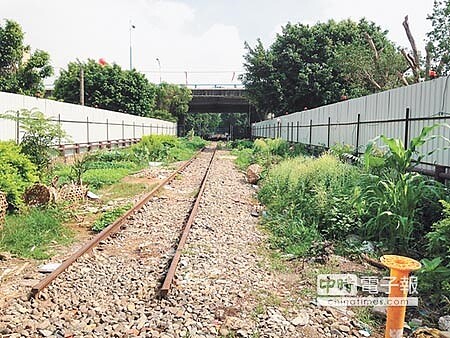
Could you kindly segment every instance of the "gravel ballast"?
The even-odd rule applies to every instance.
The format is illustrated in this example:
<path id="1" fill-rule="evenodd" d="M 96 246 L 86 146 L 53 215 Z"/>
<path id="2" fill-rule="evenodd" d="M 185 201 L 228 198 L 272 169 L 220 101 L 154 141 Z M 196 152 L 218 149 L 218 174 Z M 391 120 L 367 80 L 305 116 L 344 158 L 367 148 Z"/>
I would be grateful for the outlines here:
<path id="1" fill-rule="evenodd" d="M 210 150 L 200 154 L 183 172 L 129 220 L 120 232 L 103 242 L 89 255 L 83 256 L 41 293 L 38 299 L 27 299 L 26 295 L 10 301 L 0 312 L 0 337 L 158 337 L 162 338 L 179 337 L 361 337 L 361 326 L 346 312 L 328 308 L 322 308 L 298 298 L 300 284 L 268 268 L 267 257 L 263 252 L 267 245 L 266 235 L 258 229 L 258 218 L 254 216 L 254 188 L 246 182 L 244 174 L 236 169 L 227 151 L 217 151 L 197 216 L 190 233 L 179 264 L 173 286 L 166 299 L 158 297 L 158 290 L 172 256 L 184 222 L 193 202 L 211 155 Z"/>

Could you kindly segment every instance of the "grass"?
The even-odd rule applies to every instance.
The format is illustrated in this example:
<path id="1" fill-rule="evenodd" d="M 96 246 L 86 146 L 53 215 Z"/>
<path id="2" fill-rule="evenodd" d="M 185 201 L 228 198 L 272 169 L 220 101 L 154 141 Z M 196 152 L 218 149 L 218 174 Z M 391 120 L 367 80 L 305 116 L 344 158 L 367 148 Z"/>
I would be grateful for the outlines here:
<path id="1" fill-rule="evenodd" d="M 102 187 L 98 192 L 101 196 L 103 201 L 107 202 L 119 198 L 123 198 L 132 197 L 140 194 L 146 192 L 151 191 L 158 183 L 154 183 L 150 185 L 143 183 L 118 182 L 114 184 Z"/>
<path id="2" fill-rule="evenodd" d="M 381 321 L 377 318 L 376 318 L 371 309 L 372 308 L 366 307 L 358 307 L 353 309 L 354 310 L 356 319 L 365 324 L 371 328 L 375 328 L 380 326 L 381 325 Z"/>
<path id="3" fill-rule="evenodd" d="M 99 232 L 111 224 L 115 221 L 127 211 L 131 208 L 131 204 L 128 204 L 123 206 L 117 207 L 111 210 L 104 212 L 99 219 L 96 220 L 92 226 L 92 230 L 96 232 Z"/>
<path id="4" fill-rule="evenodd" d="M 0 232 L 0 249 L 6 251 L 23 258 L 46 259 L 52 255 L 52 248 L 57 244 L 67 244 L 71 242 L 72 238 L 72 234 L 70 230 L 63 225 L 65 214 L 61 209 L 55 208 L 42 209 L 38 208 L 33 208 L 16 214 L 8 215 L 4 227 Z"/>

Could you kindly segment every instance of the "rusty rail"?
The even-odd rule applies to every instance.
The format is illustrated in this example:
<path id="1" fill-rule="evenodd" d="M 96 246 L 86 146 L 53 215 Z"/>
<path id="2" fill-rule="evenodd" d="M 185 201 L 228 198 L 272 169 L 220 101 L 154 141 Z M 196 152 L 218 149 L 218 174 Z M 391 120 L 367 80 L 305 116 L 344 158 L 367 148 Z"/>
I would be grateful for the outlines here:
<path id="1" fill-rule="evenodd" d="M 197 156 L 205 149 L 202 149 L 195 154 L 191 159 L 182 165 L 168 177 L 162 181 L 122 216 L 95 236 L 69 257 L 56 269 L 45 278 L 31 288 L 31 297 L 37 297 L 39 293 L 45 288 L 64 271 L 81 256 L 87 252 L 92 250 L 98 243 L 118 231 L 120 228 L 132 214 L 143 207 L 157 191 L 172 180 L 197 158 Z"/>
<path id="2" fill-rule="evenodd" d="M 160 295 L 164 297 L 167 296 L 172 284 L 179 261 L 191 227 L 197 214 L 201 198 L 205 189 L 206 184 L 215 155 L 217 148 L 214 148 L 214 150 L 204 176 L 201 182 L 201 185 L 194 204 L 190 212 L 189 217 L 184 227 L 173 258 L 171 262 L 167 273 L 163 282 L 162 286 L 160 290 Z"/>

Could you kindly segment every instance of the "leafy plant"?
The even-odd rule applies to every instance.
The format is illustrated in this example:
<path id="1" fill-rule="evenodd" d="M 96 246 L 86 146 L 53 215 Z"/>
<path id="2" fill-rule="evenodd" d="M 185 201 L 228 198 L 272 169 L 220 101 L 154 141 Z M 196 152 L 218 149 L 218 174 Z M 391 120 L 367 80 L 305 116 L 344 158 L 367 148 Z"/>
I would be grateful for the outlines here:
<path id="1" fill-rule="evenodd" d="M 433 224 L 431 231 L 425 235 L 428 241 L 427 249 L 430 254 L 439 256 L 444 257 L 450 262 L 450 203 L 446 201 L 442 200 L 440 201 L 444 208 L 444 218 L 437 222 Z"/>
<path id="2" fill-rule="evenodd" d="M 23 204 L 22 200 L 22 196 L 26 188 L 37 181 L 37 173 L 36 166 L 30 161 L 28 157 L 21 153 L 21 148 L 12 142 L 0 142 L 0 191 L 3 191 L 6 195 L 8 203 L 12 206 L 17 208 Z"/>
<path id="3" fill-rule="evenodd" d="M 21 152 L 30 158 L 31 161 L 37 166 L 39 174 L 43 177 L 50 164 L 52 156 L 57 155 L 57 151 L 52 147 L 56 142 L 67 138 L 67 135 L 58 123 L 53 122 L 51 118 L 47 117 L 41 112 L 35 109 L 29 110 L 23 109 L 18 112 L 9 112 L 4 114 L 0 114 L 0 118 L 4 118 L 14 120 L 20 122 L 20 128 L 24 133 L 21 140 Z"/>
<path id="4" fill-rule="evenodd" d="M 70 172 L 70 177 L 76 184 L 81 185 L 82 183 L 82 176 L 88 169 L 88 162 L 90 161 L 91 157 L 88 153 L 77 156 L 74 157 L 74 161 L 71 167 Z"/>
<path id="5" fill-rule="evenodd" d="M 418 286 L 421 297 L 427 299 L 427 303 L 432 304 L 448 310 L 450 309 L 450 264 L 444 265 L 442 257 L 436 257 L 432 259 L 425 258 L 421 260 L 422 266 L 421 270 L 418 271 Z"/>
<path id="6" fill-rule="evenodd" d="M 105 228 L 111 224 L 118 218 L 124 214 L 125 214 L 125 212 L 131 208 L 131 204 L 128 204 L 123 206 L 117 207 L 111 210 L 104 212 L 98 220 L 96 220 L 92 226 L 92 230 L 98 232 L 102 231 Z"/>
<path id="7" fill-rule="evenodd" d="M 367 147 L 364 157 L 367 173 L 362 176 L 360 188 L 356 190 L 355 207 L 364 222 L 363 233 L 370 239 L 382 241 L 390 251 L 405 253 L 413 253 L 415 248 L 421 246 L 421 240 L 433 221 L 437 218 L 436 215 L 430 215 L 429 210 L 439 211 L 438 200 L 443 197 L 445 190 L 441 184 L 416 173 L 410 172 L 412 167 L 425 156 L 430 154 L 438 149 L 433 150 L 427 154 L 422 154 L 417 150 L 428 141 L 440 136 L 429 135 L 432 130 L 443 125 L 435 125 L 423 128 L 420 135 L 411 140 L 408 148 L 406 150 L 401 140 L 380 136 L 387 149 L 376 163 L 376 170 L 371 172 L 374 157 L 375 142 L 370 143 Z M 431 217 L 420 217 L 426 214 Z M 371 161 L 369 167 L 367 160 Z"/>

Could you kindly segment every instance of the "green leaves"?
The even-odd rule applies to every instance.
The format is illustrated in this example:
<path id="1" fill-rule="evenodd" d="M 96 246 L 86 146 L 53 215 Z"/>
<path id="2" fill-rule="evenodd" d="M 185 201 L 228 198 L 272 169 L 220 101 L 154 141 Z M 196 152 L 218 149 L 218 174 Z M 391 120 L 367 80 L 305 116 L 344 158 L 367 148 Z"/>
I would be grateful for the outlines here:
<path id="1" fill-rule="evenodd" d="M 24 34 L 19 24 L 10 20 L 6 20 L 5 26 L 0 28 L 0 91 L 3 91 L 28 95 L 33 95 L 43 96 L 45 90 L 43 80 L 53 74 L 53 69 L 50 63 L 50 57 L 48 53 L 40 50 L 31 53 L 30 47 L 23 44 Z"/>
<path id="2" fill-rule="evenodd" d="M 432 66 L 437 72 L 439 76 L 450 75 L 450 0 L 434 0 L 433 13 L 426 18 L 431 21 L 432 29 L 427 35 L 432 45 L 431 51 L 432 53 Z"/>
<path id="3" fill-rule="evenodd" d="M 319 23 L 312 26 L 288 23 L 269 48 L 265 48 L 259 40 L 254 48 L 246 44 L 245 66 L 246 72 L 242 77 L 250 98 L 260 112 L 282 114 L 288 111 L 297 111 L 339 101 L 343 97 L 356 97 L 403 85 L 397 73 L 403 74 L 407 68 L 404 60 L 394 44 L 386 38 L 386 33 L 373 23 L 362 20 L 356 23 L 350 20 L 338 22 L 331 20 L 325 23 Z"/>
<path id="4" fill-rule="evenodd" d="M 444 190 L 441 184 L 410 171 L 426 154 L 419 153 L 420 147 L 427 142 L 441 136 L 429 135 L 433 130 L 439 127 L 449 127 L 441 124 L 435 124 L 424 128 L 419 135 L 411 140 L 406 150 L 401 139 L 389 138 L 382 135 L 369 143 L 363 157 L 363 161 L 367 173 L 362 176 L 361 188 L 355 202 L 362 218 L 366 221 L 363 229 L 365 235 L 374 240 L 382 241 L 391 252 L 409 253 L 424 243 L 420 242 L 433 221 L 433 217 L 424 217 L 430 209 L 436 212 L 439 208 L 437 202 L 444 194 Z M 386 148 L 384 152 L 380 152 L 376 145 L 377 140 L 381 140 Z M 434 149 L 427 154 L 430 154 L 438 149 Z"/>
<path id="5" fill-rule="evenodd" d="M 0 142 L 0 190 L 7 194 L 7 200 L 9 204 L 16 208 L 22 205 L 22 201 L 21 199 L 25 189 L 37 180 L 37 172 L 36 167 L 25 155 L 21 153 L 21 148 L 12 142 Z"/>

